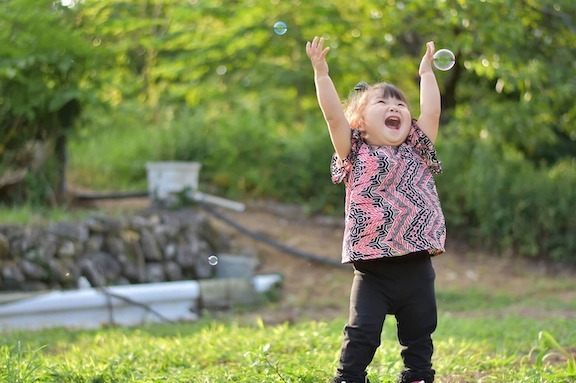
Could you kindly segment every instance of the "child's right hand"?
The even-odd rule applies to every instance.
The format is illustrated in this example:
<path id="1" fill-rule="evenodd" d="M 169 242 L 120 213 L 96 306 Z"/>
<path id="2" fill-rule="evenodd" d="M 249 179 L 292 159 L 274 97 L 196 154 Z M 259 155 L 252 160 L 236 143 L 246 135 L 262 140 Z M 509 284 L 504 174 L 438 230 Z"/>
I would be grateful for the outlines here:
<path id="1" fill-rule="evenodd" d="M 311 62 L 316 76 L 328 75 L 329 71 L 328 65 L 326 59 L 327 54 L 330 49 L 329 47 L 323 48 L 324 40 L 323 38 L 319 38 L 315 36 L 312 42 L 307 41 L 306 48 L 306 52 Z"/>

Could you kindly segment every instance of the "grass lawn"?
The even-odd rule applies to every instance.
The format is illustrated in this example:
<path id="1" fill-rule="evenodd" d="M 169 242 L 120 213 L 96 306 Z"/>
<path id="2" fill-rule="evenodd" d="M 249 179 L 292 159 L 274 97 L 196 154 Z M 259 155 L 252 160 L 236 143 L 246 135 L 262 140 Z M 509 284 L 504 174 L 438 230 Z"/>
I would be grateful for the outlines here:
<path id="1" fill-rule="evenodd" d="M 241 324 L 233 319 L 225 320 L 206 319 L 191 323 L 154 325 L 136 328 L 109 328 L 88 331 L 84 330 L 55 329 L 36 332 L 16 332 L 0 334 L 0 382 L 84 382 L 88 383 L 121 382 L 250 382 L 319 383 L 331 379 L 337 361 L 343 321 L 321 322 L 307 321 L 294 324 L 267 326 L 258 320 L 251 324 Z M 439 328 L 435 335 L 436 350 L 434 360 L 438 382 L 575 382 L 576 374 L 573 346 L 576 342 L 575 322 L 565 319 L 539 319 L 515 317 L 479 317 L 469 318 L 445 313 L 440 316 Z M 395 382 L 397 374 L 402 368 L 399 358 L 400 348 L 395 338 L 395 322 L 390 316 L 386 323 L 381 346 L 369 371 L 369 379 L 375 383 Z"/>

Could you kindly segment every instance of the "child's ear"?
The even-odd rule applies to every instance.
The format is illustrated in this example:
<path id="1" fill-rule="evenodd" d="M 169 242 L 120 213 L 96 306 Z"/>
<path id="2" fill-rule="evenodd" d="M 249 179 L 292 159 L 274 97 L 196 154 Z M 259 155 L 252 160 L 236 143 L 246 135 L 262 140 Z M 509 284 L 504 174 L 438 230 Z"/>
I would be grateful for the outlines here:
<path id="1" fill-rule="evenodd" d="M 364 123 L 363 118 L 359 118 L 358 121 L 357 127 L 356 128 L 360 133 L 360 134 L 363 139 L 367 139 L 368 134 L 366 131 Z"/>

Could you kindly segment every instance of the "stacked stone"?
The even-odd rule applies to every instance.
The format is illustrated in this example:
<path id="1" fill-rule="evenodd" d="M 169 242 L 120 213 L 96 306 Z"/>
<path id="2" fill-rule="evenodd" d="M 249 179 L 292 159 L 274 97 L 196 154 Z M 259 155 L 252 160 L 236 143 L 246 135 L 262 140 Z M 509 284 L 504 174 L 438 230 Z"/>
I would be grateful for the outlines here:
<path id="1" fill-rule="evenodd" d="M 227 240 L 214 229 L 207 216 L 196 208 L 176 211 L 149 211 L 130 216 L 92 216 L 80 222 L 58 222 L 45 226 L 0 225 L 0 291 L 34 291 L 52 289 L 76 289 L 80 281 L 86 280 L 94 287 L 114 285 L 200 279 L 212 277 L 213 267 L 206 261 L 210 255 L 229 250 Z"/>

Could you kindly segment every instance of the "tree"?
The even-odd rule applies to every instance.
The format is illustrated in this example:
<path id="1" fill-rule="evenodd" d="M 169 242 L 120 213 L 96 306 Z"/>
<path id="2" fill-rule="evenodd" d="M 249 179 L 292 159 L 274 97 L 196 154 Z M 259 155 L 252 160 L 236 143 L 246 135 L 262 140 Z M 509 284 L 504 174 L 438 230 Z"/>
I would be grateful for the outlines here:
<path id="1" fill-rule="evenodd" d="M 91 99 L 92 93 L 87 86 L 88 77 L 86 72 L 94 62 L 96 53 L 79 32 L 74 30 L 70 24 L 71 13 L 63 6 L 52 1 L 22 0 L 0 1 L 0 91 L 0 195 L 5 203 L 32 200 L 60 202 L 64 196 L 66 153 L 66 140 L 82 110 L 82 105 Z"/>

